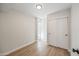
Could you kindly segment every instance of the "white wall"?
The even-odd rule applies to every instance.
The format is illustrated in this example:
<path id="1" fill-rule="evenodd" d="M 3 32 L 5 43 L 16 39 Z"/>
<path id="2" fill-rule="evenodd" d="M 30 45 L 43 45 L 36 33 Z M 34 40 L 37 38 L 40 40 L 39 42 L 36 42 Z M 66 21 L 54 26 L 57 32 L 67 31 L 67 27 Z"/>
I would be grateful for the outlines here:
<path id="1" fill-rule="evenodd" d="M 79 4 L 73 4 L 71 10 L 71 50 L 72 52 L 72 48 L 79 49 Z M 78 55 L 75 53 L 71 52 L 71 55 Z"/>
<path id="2" fill-rule="evenodd" d="M 24 15 L 20 13 L 19 13 L 16 11 L 13 11 L 9 12 L 0 12 L 0 53 L 5 53 L 19 47 L 25 44 L 27 44 L 33 41 L 34 39 L 35 41 L 35 18 L 30 16 Z"/>
<path id="3" fill-rule="evenodd" d="M 54 18 L 61 17 L 70 16 L 70 8 L 62 10 L 61 10 L 57 12 L 49 14 L 48 17 L 49 19 L 47 20 L 50 20 Z"/>

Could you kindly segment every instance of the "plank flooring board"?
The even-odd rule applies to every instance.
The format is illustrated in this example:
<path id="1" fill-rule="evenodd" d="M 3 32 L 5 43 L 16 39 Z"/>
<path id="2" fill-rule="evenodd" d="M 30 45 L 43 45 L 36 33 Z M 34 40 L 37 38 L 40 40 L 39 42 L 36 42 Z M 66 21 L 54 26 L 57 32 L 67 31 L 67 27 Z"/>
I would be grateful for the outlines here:
<path id="1" fill-rule="evenodd" d="M 18 50 L 7 55 L 8 56 L 70 56 L 70 53 L 65 49 L 60 48 L 58 47 L 47 45 L 47 42 L 41 41 L 40 42 L 38 41 L 30 45 Z"/>

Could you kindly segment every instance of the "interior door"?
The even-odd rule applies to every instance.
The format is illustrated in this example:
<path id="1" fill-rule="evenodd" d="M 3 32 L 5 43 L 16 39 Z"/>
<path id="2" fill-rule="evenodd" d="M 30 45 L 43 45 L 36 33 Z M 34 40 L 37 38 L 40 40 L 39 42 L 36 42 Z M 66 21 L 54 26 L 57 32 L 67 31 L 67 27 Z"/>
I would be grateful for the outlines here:
<path id="1" fill-rule="evenodd" d="M 48 44 L 51 45 L 56 46 L 62 48 L 68 49 L 69 47 L 68 34 L 68 29 L 67 18 L 58 18 L 56 19 L 52 19 L 49 21 L 48 22 Z"/>

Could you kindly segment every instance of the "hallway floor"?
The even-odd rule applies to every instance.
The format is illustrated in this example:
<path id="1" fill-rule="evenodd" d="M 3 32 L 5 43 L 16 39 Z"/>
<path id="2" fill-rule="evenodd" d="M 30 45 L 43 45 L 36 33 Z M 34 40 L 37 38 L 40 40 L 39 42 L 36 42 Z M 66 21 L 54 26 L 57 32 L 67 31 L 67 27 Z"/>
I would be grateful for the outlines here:
<path id="1" fill-rule="evenodd" d="M 28 46 L 21 49 L 10 54 L 7 56 L 69 56 L 71 54 L 65 49 L 64 49 L 52 46 L 48 45 L 47 45 L 46 41 L 38 40 L 38 41 Z"/>

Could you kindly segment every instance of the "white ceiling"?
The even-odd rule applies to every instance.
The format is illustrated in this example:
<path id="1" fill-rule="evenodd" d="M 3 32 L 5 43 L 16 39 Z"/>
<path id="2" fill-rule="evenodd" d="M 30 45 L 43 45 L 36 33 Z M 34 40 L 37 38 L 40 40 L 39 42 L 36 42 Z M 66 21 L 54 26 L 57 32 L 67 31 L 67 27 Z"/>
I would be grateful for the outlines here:
<path id="1" fill-rule="evenodd" d="M 2 10 L 3 11 L 7 11 L 16 10 L 22 13 L 30 15 L 37 17 L 42 17 L 47 15 L 51 13 L 53 13 L 60 10 L 70 8 L 71 6 L 71 4 L 69 3 L 41 3 L 41 4 L 43 8 L 39 10 L 37 9 L 36 8 L 36 4 L 38 3 L 15 3 L 17 4 L 13 3 L 1 3 L 0 6 L 0 12 Z"/>

